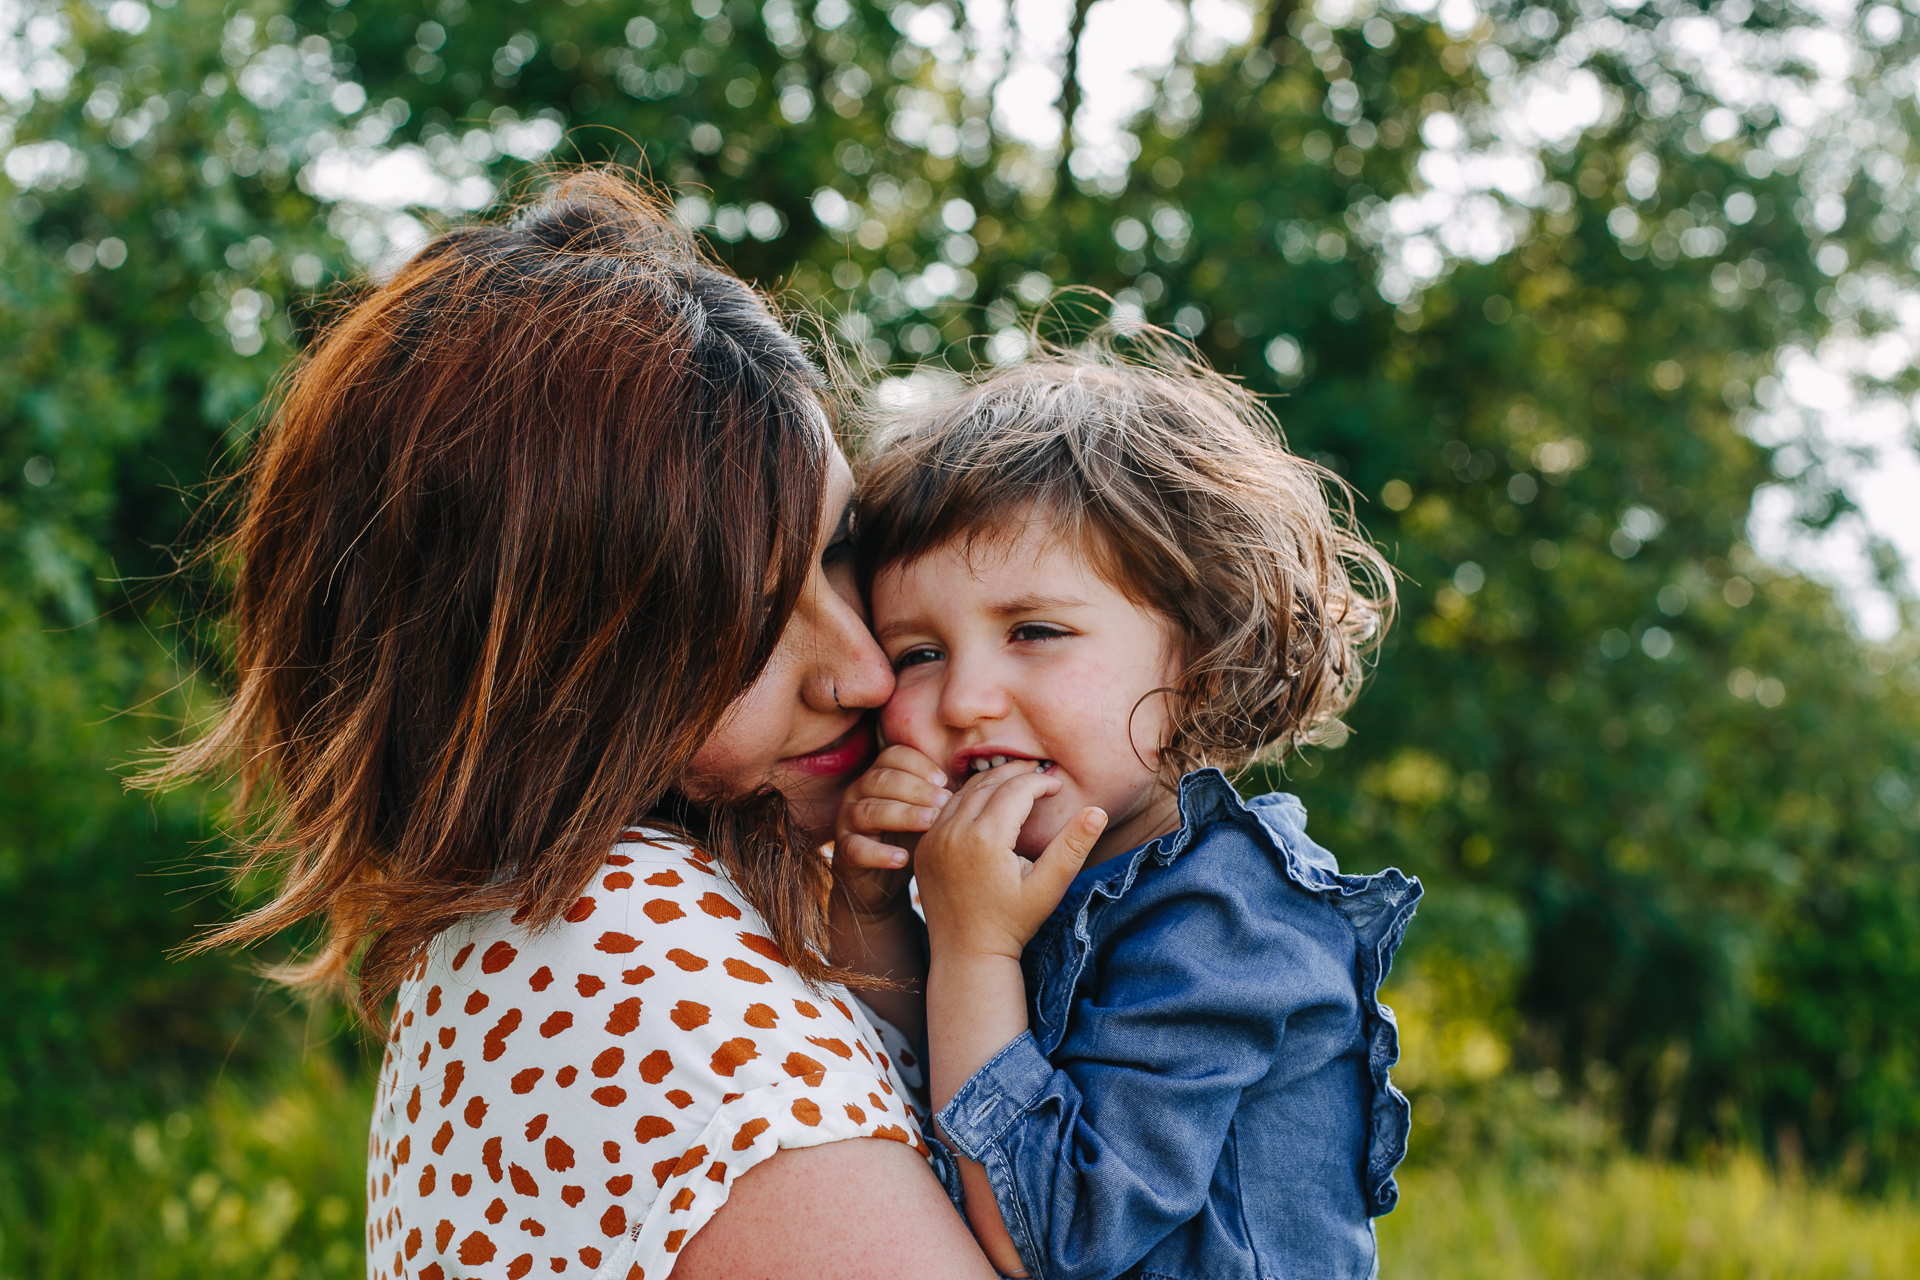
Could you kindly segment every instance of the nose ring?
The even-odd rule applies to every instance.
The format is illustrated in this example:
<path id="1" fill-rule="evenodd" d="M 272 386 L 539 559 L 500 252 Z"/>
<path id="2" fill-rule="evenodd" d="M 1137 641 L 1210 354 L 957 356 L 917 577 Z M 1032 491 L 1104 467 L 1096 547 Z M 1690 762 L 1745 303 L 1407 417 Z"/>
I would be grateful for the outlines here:
<path id="1" fill-rule="evenodd" d="M 841 704 L 837 692 L 837 683 L 832 683 L 830 686 L 832 697 L 836 709 L 845 710 Z"/>

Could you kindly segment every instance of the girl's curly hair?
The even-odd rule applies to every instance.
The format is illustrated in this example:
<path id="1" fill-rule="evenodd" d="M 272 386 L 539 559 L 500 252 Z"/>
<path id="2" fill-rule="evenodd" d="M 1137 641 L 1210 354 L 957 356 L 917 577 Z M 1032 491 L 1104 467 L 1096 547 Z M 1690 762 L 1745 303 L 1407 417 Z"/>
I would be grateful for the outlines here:
<path id="1" fill-rule="evenodd" d="M 858 507 L 858 562 L 863 585 L 888 566 L 910 562 L 959 537 L 971 544 L 1018 530 L 1024 512 L 1041 511 L 1088 556 L 1095 569 L 1136 602 L 1173 620 L 1185 642 L 1160 774 L 1169 781 L 1197 767 L 1243 768 L 1263 757 L 1282 757 L 1332 723 L 1358 693 L 1365 656 L 1382 640 L 1396 605 L 1392 571 L 1353 518 L 1351 490 L 1337 476 L 1286 449 L 1276 420 L 1257 396 L 1208 367 L 1172 334 L 1133 330 L 1125 354 L 1107 331 L 1076 348 L 1041 347 L 1028 360 L 975 377 L 956 394 L 878 422 L 870 435 Z"/>

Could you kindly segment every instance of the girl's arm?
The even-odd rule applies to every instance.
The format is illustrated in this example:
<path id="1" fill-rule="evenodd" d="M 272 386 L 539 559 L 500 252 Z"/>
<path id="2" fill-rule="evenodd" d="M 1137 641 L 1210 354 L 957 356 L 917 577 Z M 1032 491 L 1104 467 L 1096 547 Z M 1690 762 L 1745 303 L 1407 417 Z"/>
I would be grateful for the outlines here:
<path id="1" fill-rule="evenodd" d="M 1105 813 L 1090 807 L 1071 820 L 1034 864 L 1013 853 L 1014 842 L 1036 799 L 1058 790 L 1058 781 L 1036 773 L 1028 761 L 992 770 L 969 783 L 922 839 L 917 857 L 932 950 L 927 992 L 928 1038 L 933 1106 L 939 1112 L 972 1075 L 1027 1030 L 1026 995 L 1020 963 L 1021 950 L 1062 897 L 1107 823 Z M 969 1222 L 988 1257 L 1004 1274 L 1024 1274 L 1023 1263 L 1003 1220 L 985 1168 L 963 1157 L 958 1160 Z"/>

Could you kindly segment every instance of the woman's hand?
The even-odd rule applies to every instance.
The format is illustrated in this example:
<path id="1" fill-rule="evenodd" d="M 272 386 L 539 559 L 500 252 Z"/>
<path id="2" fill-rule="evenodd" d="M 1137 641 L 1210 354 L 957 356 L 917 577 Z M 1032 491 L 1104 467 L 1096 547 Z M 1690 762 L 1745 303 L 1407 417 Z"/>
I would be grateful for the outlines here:
<path id="1" fill-rule="evenodd" d="M 883 750 L 866 772 L 849 787 L 837 814 L 835 826 L 835 872 L 857 915 L 870 920 L 882 920 L 906 908 L 912 847 L 919 833 L 926 831 L 953 795 L 945 788 L 946 776 L 930 758 L 908 746 L 894 745 Z"/>

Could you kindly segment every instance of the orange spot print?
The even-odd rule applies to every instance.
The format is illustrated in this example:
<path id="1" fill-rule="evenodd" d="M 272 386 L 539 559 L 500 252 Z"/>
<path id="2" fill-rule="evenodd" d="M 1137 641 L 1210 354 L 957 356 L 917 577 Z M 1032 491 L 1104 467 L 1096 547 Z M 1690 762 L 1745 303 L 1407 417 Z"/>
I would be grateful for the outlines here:
<path id="1" fill-rule="evenodd" d="M 630 1191 L 634 1177 L 630 1174 L 622 1174 L 607 1180 L 605 1185 L 608 1193 L 617 1197 L 626 1195 Z"/>
<path id="2" fill-rule="evenodd" d="M 867 1048 L 864 1042 L 856 1039 L 855 1046 L 866 1059 L 870 1062 L 874 1061 L 874 1056 Z M 884 1063 L 884 1054 L 882 1058 Z M 908 1065 L 912 1065 L 909 1061 Z"/>
<path id="3" fill-rule="evenodd" d="M 753 1041 L 744 1037 L 737 1037 L 722 1043 L 712 1057 L 709 1068 L 717 1074 L 731 1077 L 738 1067 L 760 1056 Z"/>
<path id="4" fill-rule="evenodd" d="M 515 1074 L 510 1081 L 512 1092 L 517 1095 L 523 1095 L 531 1091 L 544 1074 L 544 1068 L 532 1067 L 523 1070 Z"/>
<path id="5" fill-rule="evenodd" d="M 633 859 L 627 855 L 619 854 L 610 854 L 605 861 L 610 865 L 619 866 L 627 866 L 632 864 Z M 631 831 L 623 833 L 623 839 L 630 836 L 640 840 L 638 842 L 647 844 L 651 847 L 652 842 L 643 839 L 638 832 Z"/>
<path id="6" fill-rule="evenodd" d="M 527 1142 L 532 1142 L 538 1139 L 545 1130 L 549 1118 L 547 1114 L 542 1113 L 526 1123 L 523 1140 Z"/>
<path id="7" fill-rule="evenodd" d="M 817 1007 L 807 1001 L 795 999 L 793 1002 L 797 1011 L 809 1019 L 816 1019 L 821 1016 Z"/>
<path id="8" fill-rule="evenodd" d="M 638 1071 L 642 1079 L 649 1084 L 658 1084 L 671 1072 L 673 1065 L 668 1051 L 664 1049 L 656 1049 L 638 1062 Z"/>
<path id="9" fill-rule="evenodd" d="M 877 1128 L 871 1132 L 873 1137 L 898 1141 L 910 1145 L 915 1145 L 913 1140 L 906 1130 L 896 1125 L 885 1125 Z"/>
<path id="10" fill-rule="evenodd" d="M 642 1006 L 641 1000 L 637 997 L 631 997 L 616 1004 L 611 1011 L 605 1025 L 605 1030 L 613 1035 L 622 1036 L 627 1035 L 637 1027 Z"/>
<path id="11" fill-rule="evenodd" d="M 430 1263 L 419 1272 L 419 1280 L 445 1280 L 444 1271 L 438 1263 Z"/>
<path id="12" fill-rule="evenodd" d="M 543 1152 L 546 1166 L 552 1172 L 562 1172 L 573 1167 L 575 1163 L 575 1154 L 572 1148 L 558 1136 L 553 1136 L 546 1139 Z"/>
<path id="13" fill-rule="evenodd" d="M 665 924 L 684 917 L 686 913 L 679 905 L 668 899 L 653 899 L 644 905 L 643 912 L 657 924 Z"/>
<path id="14" fill-rule="evenodd" d="M 749 1006 L 744 1015 L 744 1021 L 750 1026 L 761 1029 L 771 1029 L 775 1027 L 778 1015 L 769 1005 L 757 1003 Z"/>
<path id="15" fill-rule="evenodd" d="M 794 1101 L 790 1109 L 795 1118 L 805 1125 L 815 1127 L 820 1123 L 822 1116 L 818 1105 L 810 1099 L 804 1097 Z"/>
<path id="16" fill-rule="evenodd" d="M 437 985 L 429 990 L 426 1005 L 426 1012 L 428 1016 L 436 1016 L 442 1004 L 442 989 Z"/>
<path id="17" fill-rule="evenodd" d="M 824 1073 L 824 1065 L 809 1056 L 796 1051 L 789 1054 L 782 1065 L 784 1070 L 791 1076 L 798 1078 Z"/>
<path id="18" fill-rule="evenodd" d="M 451 967 L 456 971 L 463 967 L 475 947 L 475 943 L 469 943 L 459 951 L 453 959 Z"/>
<path id="19" fill-rule="evenodd" d="M 634 876 L 630 873 L 623 870 L 610 873 L 604 877 L 601 883 L 604 888 L 610 891 L 616 891 L 626 889 L 634 883 Z"/>
<path id="20" fill-rule="evenodd" d="M 808 1042 L 829 1051 L 844 1059 L 852 1059 L 853 1051 L 842 1041 L 836 1038 L 808 1037 Z"/>
<path id="21" fill-rule="evenodd" d="M 509 1167 L 510 1180 L 516 1193 L 529 1197 L 538 1197 L 539 1191 L 537 1183 L 528 1170 L 514 1162 Z"/>
<path id="22" fill-rule="evenodd" d="M 571 1012 L 563 1010 L 557 1010 L 543 1021 L 539 1028 L 540 1033 L 543 1038 L 552 1038 L 573 1025 L 573 1016 Z"/>
<path id="23" fill-rule="evenodd" d="M 670 1015 L 670 1020 L 683 1031 L 691 1031 L 710 1021 L 711 1011 L 706 1005 L 684 1000 L 677 1003 Z"/>
<path id="24" fill-rule="evenodd" d="M 403 1136 L 396 1147 L 394 1156 L 396 1167 L 408 1163 L 410 1158 L 410 1136 Z"/>
<path id="25" fill-rule="evenodd" d="M 596 975 L 582 973 L 578 975 L 575 984 L 577 993 L 584 998 L 589 998 L 599 993 L 606 985 L 605 981 Z"/>
<path id="26" fill-rule="evenodd" d="M 680 1157 L 670 1157 L 665 1160 L 658 1162 L 652 1166 L 652 1172 L 658 1187 L 663 1188 L 665 1183 L 672 1175 Z"/>
<path id="27" fill-rule="evenodd" d="M 655 974 L 649 966 L 642 965 L 621 972 L 624 985 L 638 985 Z"/>
<path id="28" fill-rule="evenodd" d="M 645 1280 L 645 1274 L 643 1269 L 636 1263 L 631 1265 L 628 1273 L 624 1280 Z"/>
<path id="29" fill-rule="evenodd" d="M 844 1105 L 844 1109 L 850 1120 L 857 1124 L 864 1124 L 866 1117 L 865 1112 L 856 1105 L 850 1103 Z"/>
<path id="30" fill-rule="evenodd" d="M 677 1108 L 683 1109 L 691 1105 L 694 1100 L 691 1094 L 681 1089 L 673 1089 L 664 1095 L 665 1099 Z"/>
<path id="31" fill-rule="evenodd" d="M 726 1105 L 744 1096 L 744 1093 L 732 1092 L 723 1096 L 721 1105 Z"/>
<path id="32" fill-rule="evenodd" d="M 412 1090 L 406 1108 L 407 1119 L 410 1123 L 417 1121 L 421 1108 L 421 1089 L 416 1085 Z"/>
<path id="33" fill-rule="evenodd" d="M 746 1122 L 733 1139 L 732 1146 L 735 1151 L 742 1151 L 749 1149 L 760 1134 L 770 1127 L 770 1121 L 763 1117 L 756 1117 Z"/>
<path id="34" fill-rule="evenodd" d="M 450 1184 L 457 1197 L 463 1197 L 470 1193 L 473 1180 L 471 1174 L 457 1173 L 450 1178 Z"/>
<path id="35" fill-rule="evenodd" d="M 522 1012 L 515 1007 L 504 1014 L 483 1039 L 483 1060 L 489 1062 L 497 1060 L 504 1052 L 506 1041 L 522 1022 Z"/>
<path id="36" fill-rule="evenodd" d="M 421 1230 L 417 1226 L 409 1231 L 405 1243 L 405 1258 L 412 1259 L 420 1249 L 423 1239 Z"/>
<path id="37" fill-rule="evenodd" d="M 477 1231 L 470 1234 L 461 1242 L 457 1256 L 462 1263 L 468 1266 L 477 1266 L 491 1261 L 496 1252 L 495 1244 L 484 1233 Z"/>
<path id="38" fill-rule="evenodd" d="M 691 1187 L 683 1187 L 675 1196 L 669 1206 L 670 1212 L 679 1212 L 691 1207 L 695 1200 L 695 1193 Z"/>
<path id="39" fill-rule="evenodd" d="M 563 1089 L 571 1086 L 578 1074 L 578 1068 L 570 1064 L 560 1069 L 556 1074 L 556 1083 Z"/>
<path id="40" fill-rule="evenodd" d="M 611 931 L 602 934 L 595 945 L 595 949 L 608 954 L 627 954 L 635 950 L 639 945 L 638 941 L 629 935 Z"/>
<path id="41" fill-rule="evenodd" d="M 626 1217 L 620 1206 L 614 1205 L 608 1208 L 602 1216 L 599 1225 L 604 1235 L 610 1238 L 617 1237 L 626 1231 Z"/>
<path id="42" fill-rule="evenodd" d="M 508 1280 L 521 1280 L 531 1272 L 533 1265 L 533 1256 L 529 1253 L 515 1258 L 509 1265 L 505 1274 Z"/>
<path id="43" fill-rule="evenodd" d="M 610 1163 L 618 1164 L 620 1158 L 620 1147 L 618 1143 L 613 1141 L 605 1141 L 603 1145 L 603 1156 Z"/>
<path id="44" fill-rule="evenodd" d="M 462 1061 L 456 1060 L 447 1065 L 443 1078 L 443 1086 L 439 1104 L 444 1110 L 457 1095 L 464 1080 L 464 1065 Z"/>
<path id="45" fill-rule="evenodd" d="M 542 992 L 552 983 L 554 976 L 549 967 L 543 966 L 529 978 L 529 987 L 536 992 Z"/>
<path id="46" fill-rule="evenodd" d="M 670 1253 L 677 1253 L 687 1235 L 687 1231 L 683 1229 L 676 1229 L 668 1234 L 665 1243 L 665 1250 Z"/>
<path id="47" fill-rule="evenodd" d="M 563 918 L 570 923 L 582 923 L 592 915 L 597 905 L 596 900 L 590 896 L 582 896 L 565 912 Z"/>
<path id="48" fill-rule="evenodd" d="M 724 968 L 731 977 L 748 983 L 761 984 L 769 983 L 771 979 L 766 972 L 737 958 L 729 957 L 724 962 Z"/>
<path id="49" fill-rule="evenodd" d="M 453 1223 L 443 1218 L 436 1228 L 435 1237 L 436 1251 L 444 1252 L 447 1248 L 454 1231 Z"/>
<path id="50" fill-rule="evenodd" d="M 601 1261 L 601 1254 L 599 1250 L 591 1247 L 584 1247 L 579 1250 L 577 1255 L 583 1264 L 589 1267 L 597 1268 Z"/>
<path id="51" fill-rule="evenodd" d="M 675 871 L 671 869 L 665 869 L 646 878 L 645 883 L 651 886 L 666 887 L 676 887 L 683 883 L 683 878 Z"/>
<path id="52" fill-rule="evenodd" d="M 432 1149 L 436 1155 L 443 1155 L 454 1134 L 454 1129 L 451 1121 L 444 1121 L 432 1142 Z"/>
<path id="53" fill-rule="evenodd" d="M 685 1152 L 679 1157 L 671 1172 L 673 1176 L 678 1176 L 696 1169 L 705 1159 L 708 1153 L 704 1145 L 696 1145 Z"/>
<path id="54" fill-rule="evenodd" d="M 424 1167 L 418 1182 L 418 1193 L 423 1197 L 431 1195 L 436 1183 L 436 1171 L 434 1166 L 430 1164 Z"/>
<path id="55" fill-rule="evenodd" d="M 422 1047 L 421 1052 L 418 1058 L 418 1064 L 421 1068 L 425 1067 L 432 1049 L 432 1042 L 425 1042 Z"/>
<path id="56" fill-rule="evenodd" d="M 503 940 L 495 942 L 482 956 L 482 972 L 486 974 L 495 974 L 507 968 L 517 956 L 517 950 Z"/>
<path id="57" fill-rule="evenodd" d="M 878 1110 L 886 1111 L 886 1103 L 876 1094 L 870 1092 L 868 1096 L 871 1104 Z"/>
<path id="58" fill-rule="evenodd" d="M 545 1225 L 529 1217 L 521 1221 L 518 1225 L 523 1232 L 535 1237 L 543 1236 L 546 1230 Z"/>
<path id="59" fill-rule="evenodd" d="M 595 1076 L 604 1079 L 612 1077 L 624 1063 L 625 1055 L 623 1050 L 617 1046 L 605 1050 L 594 1059 L 591 1068 Z"/>
<path id="60" fill-rule="evenodd" d="M 829 997 L 830 1001 L 839 1012 L 849 1021 L 853 1021 L 853 1014 L 846 1004 L 836 997 Z"/>
<path id="61" fill-rule="evenodd" d="M 438 1042 L 442 1049 L 450 1048 L 456 1037 L 456 1029 L 450 1026 L 441 1027 L 438 1033 Z"/>
<path id="62" fill-rule="evenodd" d="M 591 1096 L 596 1103 L 606 1107 L 614 1107 L 623 1103 L 626 1098 L 626 1091 L 618 1086 L 608 1085 L 592 1090 Z"/>
<path id="63" fill-rule="evenodd" d="M 636 1123 L 634 1132 L 636 1140 L 642 1144 L 673 1133 L 675 1128 L 671 1121 L 659 1116 L 648 1115 L 640 1118 Z"/>
<path id="64" fill-rule="evenodd" d="M 483 1146 L 483 1164 L 493 1182 L 497 1184 L 503 1179 L 501 1160 L 503 1145 L 502 1139 L 497 1135 L 487 1139 Z"/>
<path id="65" fill-rule="evenodd" d="M 475 1094 L 468 1102 L 464 1110 L 463 1117 L 468 1127 L 478 1129 L 483 1122 L 488 1109 L 488 1105 L 482 1096 Z"/>
<path id="66" fill-rule="evenodd" d="M 484 1216 L 491 1225 L 497 1225 L 506 1215 L 506 1206 L 503 1200 L 496 1197 L 489 1205 Z"/>
<path id="67" fill-rule="evenodd" d="M 724 1162 L 715 1162 L 708 1170 L 706 1175 L 709 1180 L 716 1182 L 724 1182 L 727 1166 Z"/>
<path id="68" fill-rule="evenodd" d="M 564 1203 L 570 1208 L 578 1206 L 585 1196 L 585 1188 L 577 1185 L 567 1185 L 562 1187 L 561 1196 Z"/>
<path id="69" fill-rule="evenodd" d="M 705 913 L 715 918 L 736 920 L 741 918 L 742 914 L 738 907 L 719 894 L 709 891 L 702 896 L 698 904 Z"/>
<path id="70" fill-rule="evenodd" d="M 469 1016 L 473 1016 L 486 1008 L 489 1002 L 489 998 L 484 992 L 474 991 L 467 999 L 464 1005 L 464 1012 Z"/>
<path id="71" fill-rule="evenodd" d="M 750 950 L 770 961 L 783 966 L 788 966 L 787 958 L 777 944 L 770 939 L 763 936 L 743 931 L 737 935 L 740 942 Z"/>
<path id="72" fill-rule="evenodd" d="M 697 972 L 706 968 L 709 963 L 706 959 L 692 954 L 683 949 L 676 948 L 667 952 L 667 958 L 684 971 Z"/>

